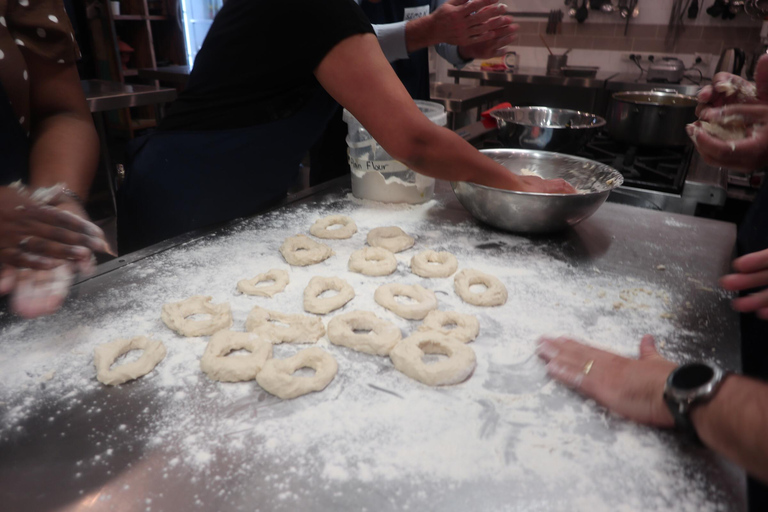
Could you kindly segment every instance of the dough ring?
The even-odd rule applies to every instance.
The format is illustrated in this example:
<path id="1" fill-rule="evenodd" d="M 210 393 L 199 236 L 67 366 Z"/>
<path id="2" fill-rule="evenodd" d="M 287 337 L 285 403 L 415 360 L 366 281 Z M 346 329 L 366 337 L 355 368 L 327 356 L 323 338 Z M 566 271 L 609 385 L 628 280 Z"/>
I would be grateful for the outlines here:
<path id="1" fill-rule="evenodd" d="M 314 343 L 325 334 L 325 328 L 320 318 L 297 314 L 286 314 L 261 308 L 257 306 L 251 310 L 246 320 L 246 330 L 257 333 L 264 339 L 273 344 L 286 343 Z"/>
<path id="2" fill-rule="evenodd" d="M 352 237 L 357 231 L 357 227 L 354 221 L 350 217 L 342 215 L 332 215 L 316 220 L 310 228 L 310 233 L 315 236 L 322 239 L 347 239 Z M 331 230 L 327 228 L 336 225 L 341 225 L 341 228 Z"/>
<path id="3" fill-rule="evenodd" d="M 504 304 L 507 299 L 507 292 L 506 288 L 498 278 L 472 269 L 464 269 L 455 276 L 454 283 L 456 292 L 463 301 L 478 306 L 498 306 Z M 476 284 L 483 284 L 487 289 L 481 293 L 475 293 L 470 291 L 470 287 Z"/>
<path id="4" fill-rule="evenodd" d="M 122 384 L 130 380 L 136 379 L 149 373 L 165 356 L 167 352 L 162 342 L 150 339 L 144 336 L 140 336 L 129 339 L 120 339 L 97 346 L 94 350 L 94 362 L 97 372 L 97 379 L 104 384 L 113 386 Z M 122 364 L 110 369 L 116 359 L 133 350 L 143 350 L 144 352 L 138 360 Z"/>
<path id="5" fill-rule="evenodd" d="M 320 263 L 334 254 L 329 246 L 316 242 L 305 235 L 300 234 L 287 238 L 281 246 L 280 251 L 286 261 L 290 264 L 296 266 L 305 266 Z"/>
<path id="6" fill-rule="evenodd" d="M 315 391 L 321 391 L 331 382 L 337 373 L 338 367 L 336 360 L 327 352 L 317 347 L 313 347 L 303 350 L 288 359 L 269 359 L 256 377 L 258 384 L 266 391 L 283 399 L 291 399 Z M 296 377 L 292 374 L 301 368 L 313 368 L 316 372 L 312 377 Z"/>
<path id="7" fill-rule="evenodd" d="M 402 338 L 401 331 L 395 324 L 377 317 L 374 313 L 366 311 L 353 311 L 336 316 L 329 322 L 327 332 L 329 341 L 336 345 L 344 346 L 363 353 L 386 356 Z M 371 331 L 367 333 L 354 332 L 361 330 Z"/>
<path id="8" fill-rule="evenodd" d="M 267 297 L 271 297 L 285 289 L 289 282 L 289 275 L 286 271 L 278 269 L 272 269 L 267 272 L 256 276 L 255 278 L 248 280 L 247 279 L 241 280 L 237 283 L 237 289 L 241 292 L 250 295 Z M 273 281 L 272 284 L 257 286 L 261 282 Z"/>
<path id="9" fill-rule="evenodd" d="M 406 319 L 416 319 L 421 320 L 432 310 L 437 308 L 437 298 L 433 292 L 418 285 L 409 285 L 393 283 L 383 285 L 376 289 L 374 296 L 375 301 L 381 306 Z M 415 304 L 406 304 L 400 303 L 395 300 L 395 296 L 406 296 L 418 302 Z"/>
<path id="10" fill-rule="evenodd" d="M 448 277 L 454 273 L 458 267 L 458 262 L 455 256 L 448 252 L 438 252 L 431 250 L 428 250 L 417 253 L 411 260 L 411 269 L 414 274 L 427 278 L 433 278 Z"/>
<path id="11" fill-rule="evenodd" d="M 304 308 L 307 312 L 319 314 L 325 314 L 340 308 L 354 298 L 355 294 L 354 290 L 347 282 L 340 278 L 336 277 L 322 277 L 316 276 L 311 279 L 304 292 Z M 326 298 L 320 298 L 319 295 L 330 290 L 334 290 L 339 293 Z"/>
<path id="12" fill-rule="evenodd" d="M 235 382 L 253 380 L 266 362 L 272 355 L 272 345 L 268 342 L 263 340 L 255 333 L 229 331 L 222 330 L 212 336 L 200 361 L 201 370 L 213 380 L 225 382 Z M 251 353 L 246 356 L 227 355 L 231 352 L 244 349 Z"/>
<path id="13" fill-rule="evenodd" d="M 406 234 L 401 228 L 392 226 L 393 227 L 381 227 L 372 229 L 367 236 L 367 243 L 373 247 L 380 247 L 388 250 L 394 253 L 400 252 L 413 246 L 415 241 L 414 238 Z"/>
<path id="14" fill-rule="evenodd" d="M 232 316 L 229 303 L 211 304 L 212 297 L 198 295 L 179 302 L 163 304 L 161 316 L 163 321 L 168 327 L 184 336 L 191 337 L 210 335 L 220 330 L 229 328 L 232 324 Z M 187 318 L 197 314 L 209 314 L 211 318 L 203 320 L 193 320 Z"/>
<path id="15" fill-rule="evenodd" d="M 467 345 L 433 331 L 415 333 L 398 343 L 390 353 L 390 357 L 396 369 L 408 376 L 425 384 L 432 386 L 450 385 L 460 383 L 469 377 L 475 368 L 476 360 L 474 351 Z M 425 363 L 422 358 L 426 354 L 443 354 L 449 358 L 433 363 Z"/>
<path id="16" fill-rule="evenodd" d="M 379 247 L 368 247 L 355 251 L 351 254 L 348 265 L 350 271 L 359 273 L 370 276 L 383 276 L 392 274 L 397 269 L 397 261 L 393 253 L 386 249 Z"/>
<path id="17" fill-rule="evenodd" d="M 453 311 L 442 311 L 434 310 L 429 312 L 418 330 L 422 332 L 427 331 L 434 331 L 463 343 L 467 343 L 475 339 L 479 332 L 479 322 L 475 316 L 460 313 Z M 445 327 L 452 324 L 456 326 L 452 328 Z"/>

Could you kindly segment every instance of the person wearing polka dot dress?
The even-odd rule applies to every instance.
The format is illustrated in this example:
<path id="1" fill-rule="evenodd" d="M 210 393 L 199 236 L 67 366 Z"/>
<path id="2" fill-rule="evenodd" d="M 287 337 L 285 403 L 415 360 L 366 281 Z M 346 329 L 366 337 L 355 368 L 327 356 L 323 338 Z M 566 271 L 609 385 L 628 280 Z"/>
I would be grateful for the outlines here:
<path id="1" fill-rule="evenodd" d="M 56 311 L 63 301 L 74 273 L 91 270 L 94 251 L 110 251 L 102 231 L 89 221 L 80 201 L 88 193 L 98 162 L 98 139 L 84 96 L 75 64 L 80 55 L 70 23 L 61 0 L 0 0 L 0 295 L 11 294 L 11 308 L 23 316 L 32 317 Z"/>

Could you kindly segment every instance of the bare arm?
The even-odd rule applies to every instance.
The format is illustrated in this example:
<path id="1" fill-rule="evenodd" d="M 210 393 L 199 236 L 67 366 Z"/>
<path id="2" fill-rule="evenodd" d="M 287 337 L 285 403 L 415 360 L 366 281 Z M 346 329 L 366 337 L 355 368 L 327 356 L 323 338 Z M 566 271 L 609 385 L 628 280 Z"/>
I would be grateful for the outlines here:
<path id="1" fill-rule="evenodd" d="M 321 62 L 315 71 L 315 75 L 322 86 L 360 121 L 391 156 L 424 175 L 451 181 L 470 181 L 493 187 L 517 190 L 556 193 L 568 193 L 574 190 L 562 180 L 548 181 L 517 176 L 483 155 L 452 131 L 437 126 L 426 118 L 417 107 L 385 58 L 374 35 L 367 34 L 349 37 L 334 47 Z"/>
<path id="2" fill-rule="evenodd" d="M 691 417 L 699 436 L 704 444 L 731 460 L 762 481 L 768 482 L 768 385 L 742 376 L 734 375 L 727 378 L 716 395 L 710 402 L 694 407 Z"/>
<path id="3" fill-rule="evenodd" d="M 33 118 L 32 146 L 30 156 L 30 186 L 35 187 L 45 187 L 63 183 L 82 198 L 87 196 L 98 164 L 99 150 L 98 138 L 84 96 L 75 65 L 62 65 L 40 57 L 22 49 L 29 70 L 31 111 Z"/>
<path id="4" fill-rule="evenodd" d="M 537 350 L 540 357 L 546 361 L 549 375 L 613 411 L 635 422 L 667 428 L 675 425 L 672 416 L 663 400 L 665 381 L 676 365 L 657 354 L 652 336 L 645 336 L 641 342 L 639 359 L 625 358 L 566 338 L 542 339 Z M 711 401 L 694 407 L 690 414 L 698 435 L 704 444 L 731 460 L 759 479 L 768 483 L 768 384 L 734 375 L 728 377 Z M 589 362 L 589 372 L 584 372 Z"/>

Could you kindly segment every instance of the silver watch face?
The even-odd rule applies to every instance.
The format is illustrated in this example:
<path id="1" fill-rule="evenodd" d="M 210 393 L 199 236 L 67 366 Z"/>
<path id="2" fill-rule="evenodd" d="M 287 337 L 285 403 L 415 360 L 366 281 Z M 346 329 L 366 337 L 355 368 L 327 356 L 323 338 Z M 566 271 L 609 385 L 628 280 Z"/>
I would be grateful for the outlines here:
<path id="1" fill-rule="evenodd" d="M 720 367 L 712 363 L 704 362 L 697 362 L 681 366 L 672 372 L 667 380 L 665 394 L 676 401 L 689 404 L 709 398 L 716 390 L 723 378 L 724 372 Z"/>

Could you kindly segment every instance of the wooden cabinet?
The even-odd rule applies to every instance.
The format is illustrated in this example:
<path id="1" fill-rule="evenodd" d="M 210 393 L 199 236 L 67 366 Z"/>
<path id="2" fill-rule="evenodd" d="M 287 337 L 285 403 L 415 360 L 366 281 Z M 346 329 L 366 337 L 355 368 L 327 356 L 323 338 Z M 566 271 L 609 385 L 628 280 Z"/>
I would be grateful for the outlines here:
<path id="1" fill-rule="evenodd" d="M 87 11 L 98 78 L 126 83 L 140 83 L 138 69 L 187 64 L 179 0 L 119 0 L 119 14 L 113 11 L 110 0 L 92 0 Z M 137 132 L 156 125 L 155 107 L 140 107 L 118 112 L 110 117 L 110 128 L 120 130 L 125 137 L 133 138 Z"/>

